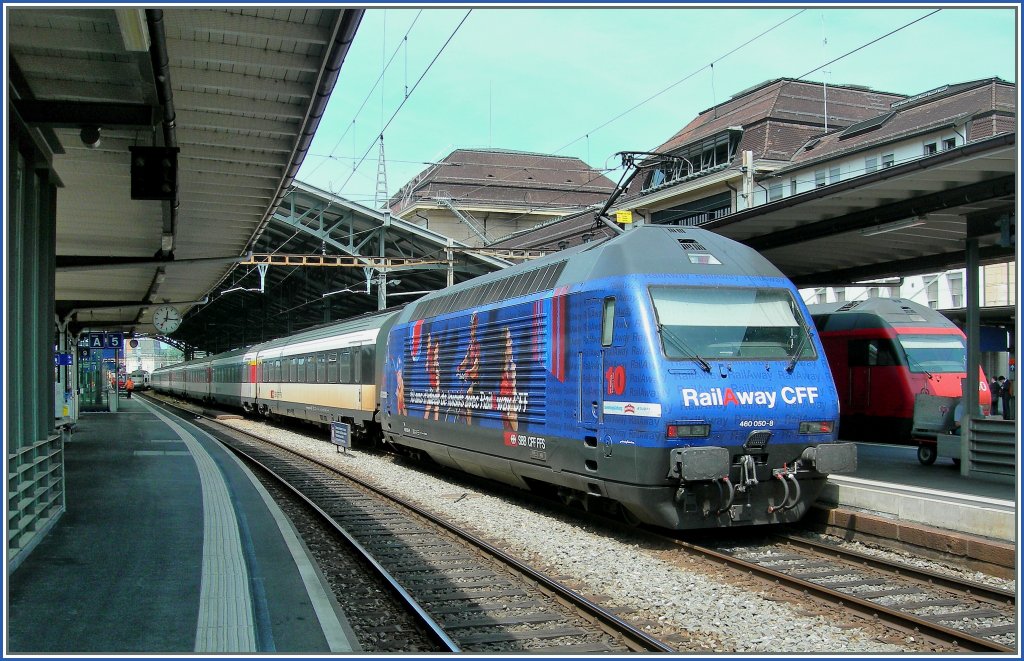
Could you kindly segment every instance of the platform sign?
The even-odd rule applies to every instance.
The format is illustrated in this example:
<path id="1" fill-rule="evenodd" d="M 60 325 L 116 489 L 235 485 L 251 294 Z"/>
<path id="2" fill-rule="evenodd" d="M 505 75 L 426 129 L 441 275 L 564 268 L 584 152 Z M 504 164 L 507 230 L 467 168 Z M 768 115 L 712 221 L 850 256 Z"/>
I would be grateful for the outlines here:
<path id="1" fill-rule="evenodd" d="M 121 349 L 123 345 L 123 333 L 117 332 L 113 332 L 104 334 L 104 344 L 106 348 L 115 349 Z"/>
<path id="2" fill-rule="evenodd" d="M 331 442 L 338 446 L 340 451 L 343 449 L 347 450 L 350 446 L 350 425 L 342 422 L 331 422 Z"/>
<path id="3" fill-rule="evenodd" d="M 55 366 L 68 366 L 73 365 L 73 355 L 70 353 L 59 352 L 54 354 Z"/>
<path id="4" fill-rule="evenodd" d="M 88 347 L 91 349 L 103 349 L 105 345 L 105 334 L 101 333 L 90 333 L 88 337 L 89 341 Z"/>

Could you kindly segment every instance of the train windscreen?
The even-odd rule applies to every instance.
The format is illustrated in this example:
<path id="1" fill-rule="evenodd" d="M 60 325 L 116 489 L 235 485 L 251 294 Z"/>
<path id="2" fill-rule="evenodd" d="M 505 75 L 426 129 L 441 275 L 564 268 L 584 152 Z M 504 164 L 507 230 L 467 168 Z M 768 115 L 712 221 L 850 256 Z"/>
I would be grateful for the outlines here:
<path id="1" fill-rule="evenodd" d="M 898 339 L 906 354 L 910 371 L 920 373 L 966 373 L 966 349 L 963 339 L 957 335 L 907 335 L 899 334 Z"/>
<path id="2" fill-rule="evenodd" d="M 663 349 L 668 358 L 691 359 L 765 359 L 812 358 L 816 355 L 798 308 L 790 292 L 784 289 L 750 288 L 707 288 L 656 286 L 650 289 L 652 300 L 658 319 Z"/>

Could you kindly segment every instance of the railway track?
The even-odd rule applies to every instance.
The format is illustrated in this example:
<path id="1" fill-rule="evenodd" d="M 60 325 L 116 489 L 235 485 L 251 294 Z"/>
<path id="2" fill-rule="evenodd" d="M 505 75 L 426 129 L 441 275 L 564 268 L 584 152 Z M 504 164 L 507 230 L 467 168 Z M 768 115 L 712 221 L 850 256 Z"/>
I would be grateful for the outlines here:
<path id="1" fill-rule="evenodd" d="M 431 514 L 325 464 L 303 456 L 265 439 L 222 426 L 211 418 L 193 421 L 209 428 L 227 448 L 257 464 L 321 515 L 380 575 L 432 635 L 440 651 L 491 653 L 593 654 L 597 653 L 668 652 L 676 651 L 557 582 L 523 564 L 494 547 Z"/>
<path id="2" fill-rule="evenodd" d="M 887 561 L 794 536 L 780 535 L 764 543 L 712 546 L 676 540 L 686 550 L 708 557 L 737 570 L 857 612 L 901 630 L 971 652 L 1015 652 L 1017 624 L 1015 593 Z"/>

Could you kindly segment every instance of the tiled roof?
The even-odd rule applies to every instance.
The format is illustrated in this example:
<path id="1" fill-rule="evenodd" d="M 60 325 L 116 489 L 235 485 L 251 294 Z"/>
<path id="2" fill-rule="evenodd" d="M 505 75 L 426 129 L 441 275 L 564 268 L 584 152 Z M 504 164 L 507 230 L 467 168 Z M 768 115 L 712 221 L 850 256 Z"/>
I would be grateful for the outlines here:
<path id="1" fill-rule="evenodd" d="M 525 205 L 536 208 L 580 208 L 605 200 L 615 184 L 600 172 L 591 168 L 578 158 L 503 150 L 457 149 L 436 165 L 429 167 L 408 183 L 391 200 L 392 211 L 397 214 L 420 201 L 428 201 L 438 197 L 448 197 L 468 206 L 482 206 L 501 207 Z"/>
<path id="2" fill-rule="evenodd" d="M 799 150 L 792 158 L 793 165 L 802 165 L 811 161 L 832 158 L 840 154 L 858 150 L 877 144 L 885 144 L 909 135 L 926 132 L 955 123 L 961 124 L 966 120 L 986 112 L 998 110 L 1011 116 L 1015 111 L 1015 86 L 995 79 L 989 79 L 951 86 L 949 90 L 931 95 L 921 95 L 921 99 L 906 105 L 900 104 L 895 108 L 879 115 L 880 122 L 872 128 L 858 132 L 834 131 L 823 137 L 810 149 Z M 965 137 L 969 141 L 993 135 L 987 126 Z"/>
<path id="3" fill-rule="evenodd" d="M 666 152 L 716 134 L 732 126 L 746 127 L 764 119 L 770 119 L 791 123 L 820 126 L 824 125 L 825 86 L 821 83 L 782 79 L 778 79 L 744 92 L 723 103 L 706 110 L 655 151 Z M 906 99 L 904 95 L 873 91 L 849 86 L 827 86 L 828 117 L 830 126 L 848 126 L 883 112 L 895 101 Z M 768 143 L 766 149 L 774 149 L 774 145 Z M 755 152 L 755 158 L 761 158 L 760 154 Z"/>

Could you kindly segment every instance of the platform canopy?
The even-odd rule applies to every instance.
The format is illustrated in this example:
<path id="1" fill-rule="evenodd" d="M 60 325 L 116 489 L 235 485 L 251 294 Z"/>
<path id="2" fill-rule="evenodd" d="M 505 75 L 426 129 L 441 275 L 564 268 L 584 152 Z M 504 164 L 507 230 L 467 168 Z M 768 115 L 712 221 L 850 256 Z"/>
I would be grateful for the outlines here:
<path id="1" fill-rule="evenodd" d="M 23 122 L 41 150 L 51 156 L 51 180 L 57 180 L 57 316 L 71 320 L 72 327 L 152 332 L 153 307 L 169 302 L 185 314 L 224 280 L 240 257 L 252 249 L 291 186 L 322 115 L 359 24 L 364 10 L 324 6 L 191 7 L 170 5 L 160 9 L 43 5 L 6 7 L 12 121 Z"/>
<path id="2" fill-rule="evenodd" d="M 965 239 L 978 238 L 981 263 L 1003 262 L 1014 259 L 1017 153 L 1015 134 L 1003 134 L 953 150 L 802 193 L 705 223 L 701 227 L 732 238 L 758 250 L 800 287 L 847 285 L 872 279 L 893 278 L 965 267 Z"/>

